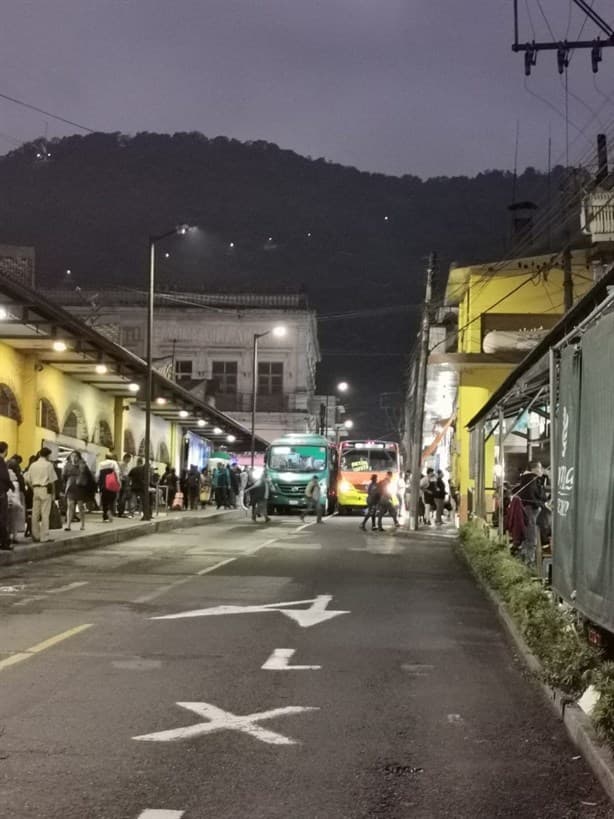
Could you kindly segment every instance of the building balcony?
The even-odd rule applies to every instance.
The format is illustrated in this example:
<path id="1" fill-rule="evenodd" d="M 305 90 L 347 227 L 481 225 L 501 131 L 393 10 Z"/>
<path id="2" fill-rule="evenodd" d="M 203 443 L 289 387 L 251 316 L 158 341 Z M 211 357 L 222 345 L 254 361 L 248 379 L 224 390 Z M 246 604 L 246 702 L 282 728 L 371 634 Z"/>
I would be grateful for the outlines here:
<path id="1" fill-rule="evenodd" d="M 581 211 L 581 226 L 583 233 L 590 235 L 593 243 L 606 242 L 614 242 L 614 203 L 611 191 L 593 191 L 584 198 Z"/>
<path id="2" fill-rule="evenodd" d="M 215 407 L 224 412 L 251 412 L 252 404 L 252 393 L 232 393 L 222 394 L 218 393 L 215 397 Z M 275 393 L 271 394 L 259 393 L 257 397 L 257 412 L 288 412 L 291 407 L 290 395 L 282 393 Z"/>

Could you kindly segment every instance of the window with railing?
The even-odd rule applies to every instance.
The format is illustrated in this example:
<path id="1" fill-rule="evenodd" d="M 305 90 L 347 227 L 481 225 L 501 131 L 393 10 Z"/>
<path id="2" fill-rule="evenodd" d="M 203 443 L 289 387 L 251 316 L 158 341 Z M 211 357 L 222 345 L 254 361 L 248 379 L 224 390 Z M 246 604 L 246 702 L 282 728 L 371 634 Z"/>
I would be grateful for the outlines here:
<path id="1" fill-rule="evenodd" d="M 175 360 L 175 379 L 179 381 L 192 379 L 193 375 L 193 360 Z"/>
<path id="2" fill-rule="evenodd" d="M 216 386 L 216 393 L 227 395 L 235 395 L 237 391 L 238 365 L 236 361 L 212 361 L 212 377 Z"/>
<path id="3" fill-rule="evenodd" d="M 258 362 L 258 392 L 260 396 L 273 395 L 280 395 L 283 391 L 283 362 Z"/>

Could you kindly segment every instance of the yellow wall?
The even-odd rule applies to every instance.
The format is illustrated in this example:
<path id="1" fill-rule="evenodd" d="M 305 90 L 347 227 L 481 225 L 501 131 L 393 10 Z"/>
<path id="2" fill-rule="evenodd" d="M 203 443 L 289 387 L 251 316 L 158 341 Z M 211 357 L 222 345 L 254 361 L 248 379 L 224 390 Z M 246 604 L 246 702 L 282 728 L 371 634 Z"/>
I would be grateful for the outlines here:
<path id="1" fill-rule="evenodd" d="M 16 398 L 21 416 L 21 424 L 0 415 L 0 440 L 6 440 L 9 446 L 9 454 L 18 453 L 26 460 L 40 449 L 43 440 L 54 442 L 60 440 L 64 443 L 90 452 L 98 458 L 106 454 L 107 448 L 99 445 L 97 433 L 99 421 L 104 420 L 109 424 L 114 440 L 114 449 L 118 457 L 122 455 L 124 426 L 133 427 L 137 448 L 144 429 L 144 413 L 132 405 L 129 410 L 122 409 L 125 401 L 72 378 L 53 366 L 38 364 L 34 357 L 20 353 L 0 341 L 0 383 L 7 385 Z M 69 412 L 75 408 L 82 421 L 81 438 L 75 439 L 60 435 L 38 425 L 38 404 L 43 397 L 53 405 L 61 431 Z M 161 442 L 165 443 L 172 455 L 177 456 L 175 425 L 155 417 L 152 420 L 152 440 L 156 457 Z M 173 465 L 180 465 L 173 460 Z"/>
<path id="2" fill-rule="evenodd" d="M 532 275 L 531 271 L 520 271 L 504 275 L 499 274 L 490 276 L 472 273 L 469 278 L 469 286 L 459 306 L 459 328 L 469 325 L 459 333 L 459 341 L 458 352 L 471 353 L 481 352 L 482 330 L 481 316 L 486 313 L 491 314 L 518 314 L 563 315 L 563 271 L 559 268 L 552 268 L 545 277 L 536 278 L 537 283 L 530 281 L 518 289 L 516 293 L 509 294 Z M 574 301 L 585 294 L 594 283 L 589 277 L 583 274 L 582 278 L 574 275 L 573 286 Z"/>
<path id="3" fill-rule="evenodd" d="M 463 369 L 460 375 L 458 398 L 458 424 L 456 444 L 456 465 L 455 474 L 461 494 L 461 519 L 466 519 L 468 488 L 474 488 L 474 480 L 469 478 L 470 466 L 470 436 L 467 425 L 513 369 L 513 365 L 495 367 L 480 367 Z M 485 472 L 487 485 L 489 485 L 489 476 L 493 475 L 495 439 L 491 436 L 485 452 Z"/>

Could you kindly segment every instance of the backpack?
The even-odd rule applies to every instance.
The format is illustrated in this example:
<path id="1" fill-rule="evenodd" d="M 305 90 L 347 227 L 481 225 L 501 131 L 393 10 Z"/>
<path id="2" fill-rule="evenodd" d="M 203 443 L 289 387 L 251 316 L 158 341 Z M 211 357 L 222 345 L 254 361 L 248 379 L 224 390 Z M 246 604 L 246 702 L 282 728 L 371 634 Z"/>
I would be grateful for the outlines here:
<path id="1" fill-rule="evenodd" d="M 114 471 L 112 470 L 105 475 L 104 483 L 104 487 L 106 491 L 112 492 L 116 493 L 120 491 L 121 487 L 116 475 Z"/>

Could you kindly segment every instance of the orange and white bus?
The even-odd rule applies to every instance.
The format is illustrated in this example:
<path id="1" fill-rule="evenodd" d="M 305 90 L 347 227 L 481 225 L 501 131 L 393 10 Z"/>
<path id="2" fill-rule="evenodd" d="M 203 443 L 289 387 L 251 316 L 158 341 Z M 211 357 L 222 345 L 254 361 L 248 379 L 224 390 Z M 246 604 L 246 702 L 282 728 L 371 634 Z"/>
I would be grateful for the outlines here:
<path id="1" fill-rule="evenodd" d="M 340 515 L 348 514 L 355 510 L 363 510 L 366 505 L 367 489 L 372 475 L 377 475 L 378 481 L 382 480 L 388 471 L 393 472 L 393 488 L 395 492 L 401 469 L 401 462 L 398 443 L 376 440 L 345 440 L 339 446 L 339 468 L 337 488 L 337 508 Z"/>

